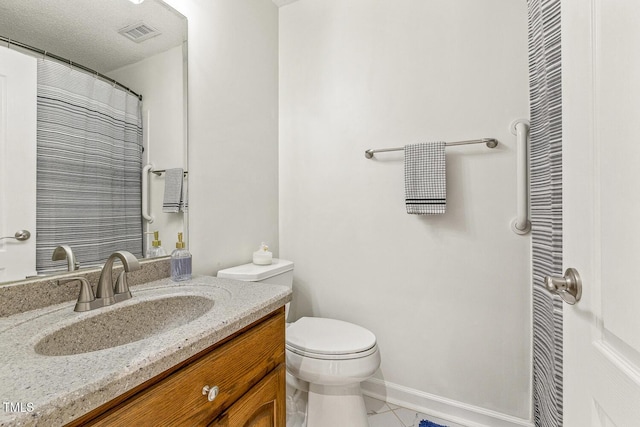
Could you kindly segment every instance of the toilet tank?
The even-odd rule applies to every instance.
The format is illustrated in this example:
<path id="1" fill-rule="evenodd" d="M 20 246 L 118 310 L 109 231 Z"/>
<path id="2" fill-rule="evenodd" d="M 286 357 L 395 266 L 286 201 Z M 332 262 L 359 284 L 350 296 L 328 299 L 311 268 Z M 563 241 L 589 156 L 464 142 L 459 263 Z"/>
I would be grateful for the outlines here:
<path id="1" fill-rule="evenodd" d="M 293 282 L 293 273 L 294 263 L 290 261 L 274 258 L 271 265 L 258 265 L 251 263 L 241 265 L 221 270 L 217 272 L 217 277 L 245 281 L 274 284 L 285 286 L 291 289 Z M 285 308 L 285 319 L 288 319 L 290 303 L 286 303 Z"/>
<path id="2" fill-rule="evenodd" d="M 251 263 L 241 265 L 221 270 L 217 273 L 217 277 L 233 279 L 243 281 L 257 282 L 281 285 L 292 288 L 293 278 L 293 270 L 294 264 L 290 261 L 274 258 L 271 265 L 258 265 Z"/>

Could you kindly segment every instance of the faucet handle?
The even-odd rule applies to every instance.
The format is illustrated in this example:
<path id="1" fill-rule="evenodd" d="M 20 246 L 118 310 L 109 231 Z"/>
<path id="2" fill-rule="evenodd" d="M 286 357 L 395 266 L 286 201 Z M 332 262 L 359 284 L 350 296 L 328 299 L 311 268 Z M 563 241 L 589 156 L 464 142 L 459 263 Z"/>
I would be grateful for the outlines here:
<path id="1" fill-rule="evenodd" d="M 81 284 L 79 296 L 74 310 L 78 312 L 87 311 L 95 308 L 95 296 L 92 288 L 87 279 L 83 277 L 70 277 L 57 280 L 59 285 L 74 281 L 80 281 Z"/>
<path id="2" fill-rule="evenodd" d="M 52 261 L 67 260 L 68 267 L 68 271 L 73 271 L 79 269 L 80 265 L 75 256 L 70 246 L 66 245 L 58 245 L 54 250 L 52 256 Z"/>
<path id="3" fill-rule="evenodd" d="M 116 281 L 115 286 L 114 292 L 115 302 L 119 302 L 128 299 L 132 297 L 131 293 L 128 286 L 126 272 L 122 271 L 119 275 Z"/>

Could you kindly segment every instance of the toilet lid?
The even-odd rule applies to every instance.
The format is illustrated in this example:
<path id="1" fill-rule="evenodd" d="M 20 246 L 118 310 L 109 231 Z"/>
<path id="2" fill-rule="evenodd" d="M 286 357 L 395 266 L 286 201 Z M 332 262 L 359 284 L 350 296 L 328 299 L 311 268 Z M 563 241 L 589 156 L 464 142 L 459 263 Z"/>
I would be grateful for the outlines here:
<path id="1" fill-rule="evenodd" d="M 351 355 L 355 353 L 368 353 L 376 344 L 376 337 L 372 332 L 360 326 L 347 322 L 333 319 L 310 317 L 304 317 L 289 326 L 286 330 L 286 344 L 290 350 L 303 355 Z"/>
<path id="2" fill-rule="evenodd" d="M 241 265 L 221 270 L 217 272 L 217 277 L 222 278 L 235 279 L 235 280 L 256 282 L 261 281 L 280 274 L 293 270 L 294 266 L 293 262 L 286 260 L 274 258 L 271 264 L 267 265 L 258 265 L 251 263 Z"/>

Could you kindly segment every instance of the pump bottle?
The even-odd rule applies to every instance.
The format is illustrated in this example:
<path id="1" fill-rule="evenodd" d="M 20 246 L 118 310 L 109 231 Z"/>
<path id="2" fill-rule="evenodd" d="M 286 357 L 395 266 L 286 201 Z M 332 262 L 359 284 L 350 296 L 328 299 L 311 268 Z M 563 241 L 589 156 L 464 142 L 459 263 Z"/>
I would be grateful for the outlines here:
<path id="1" fill-rule="evenodd" d="M 178 235 L 178 241 L 176 244 L 176 248 L 171 255 L 171 279 L 177 282 L 191 279 L 192 273 L 192 256 L 186 248 L 185 250 L 185 244 L 183 241 L 183 233 L 179 232 Z"/>
<path id="2" fill-rule="evenodd" d="M 163 256 L 167 255 L 165 249 L 161 246 L 161 242 L 159 239 L 159 231 L 154 231 L 154 241 L 153 239 L 150 249 L 149 247 L 146 254 L 146 258 L 151 258 Z"/>

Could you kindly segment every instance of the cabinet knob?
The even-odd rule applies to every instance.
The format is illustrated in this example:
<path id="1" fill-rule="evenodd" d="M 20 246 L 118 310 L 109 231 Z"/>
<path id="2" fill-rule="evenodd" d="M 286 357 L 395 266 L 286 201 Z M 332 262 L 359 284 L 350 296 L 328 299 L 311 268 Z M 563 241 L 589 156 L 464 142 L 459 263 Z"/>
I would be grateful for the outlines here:
<path id="1" fill-rule="evenodd" d="M 205 385 L 202 390 L 202 394 L 207 396 L 208 400 L 208 401 L 212 401 L 215 399 L 219 392 L 219 390 L 218 386 L 216 386 L 210 387 L 209 385 Z"/>

